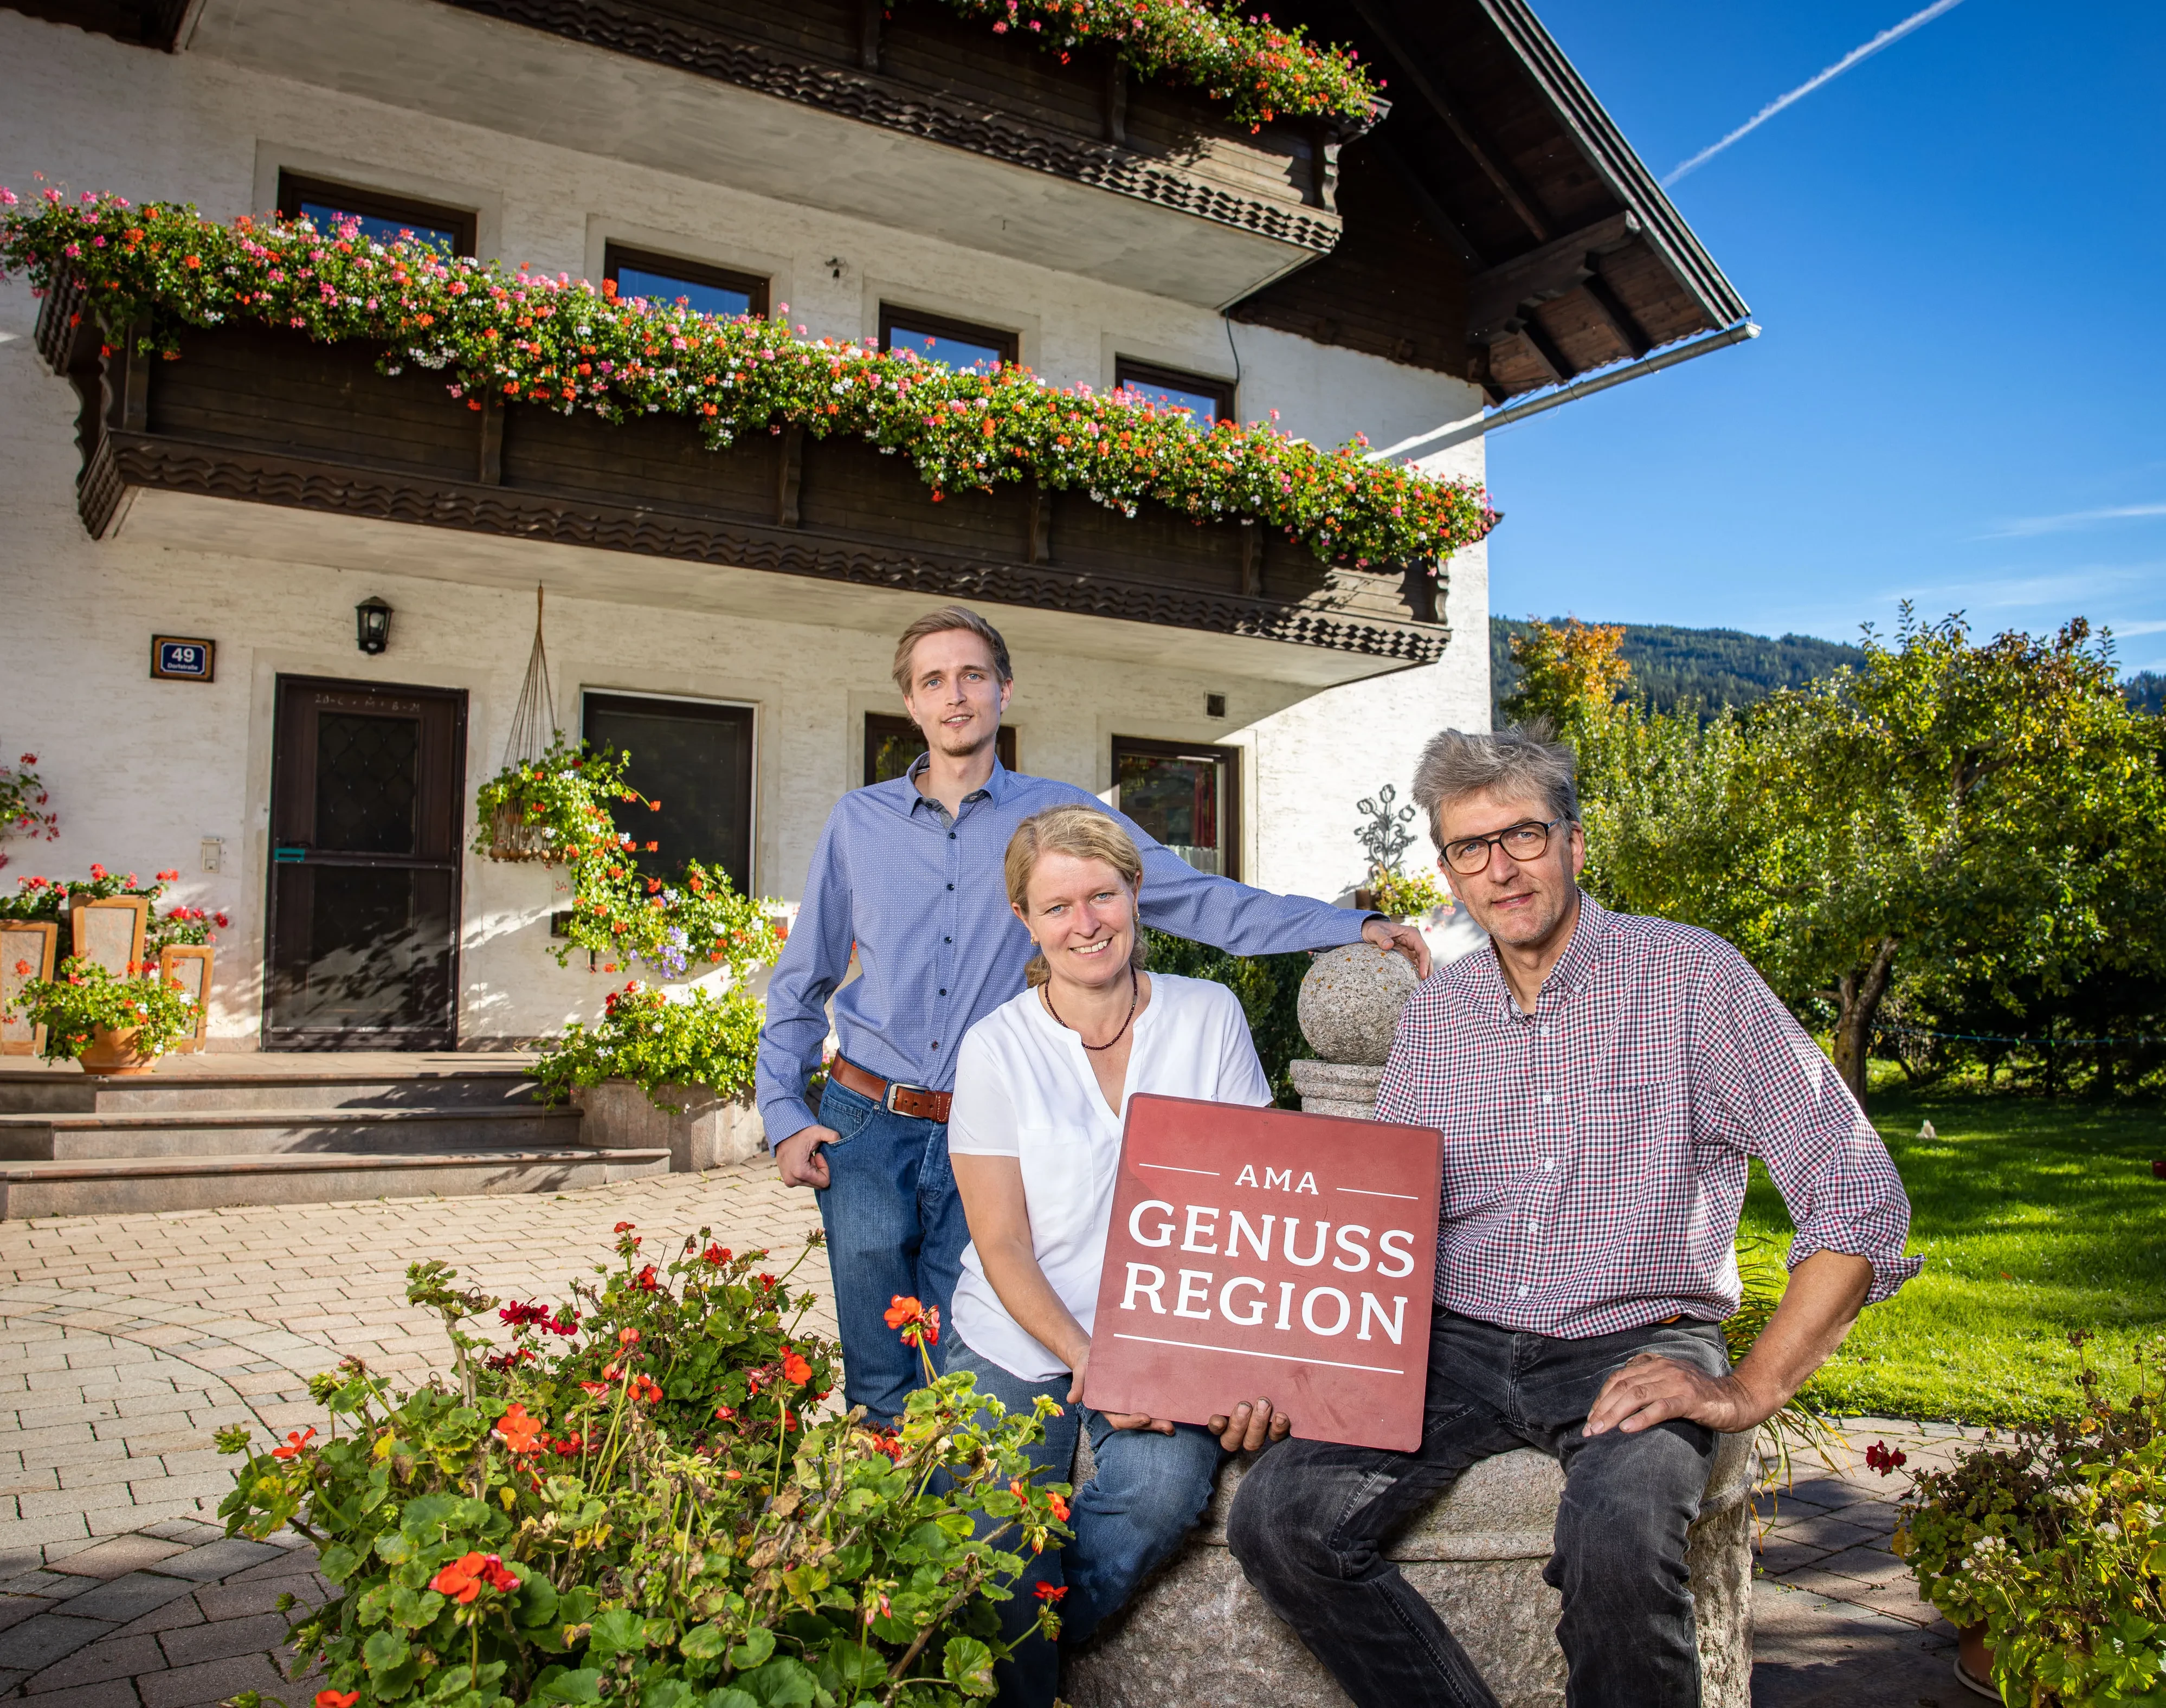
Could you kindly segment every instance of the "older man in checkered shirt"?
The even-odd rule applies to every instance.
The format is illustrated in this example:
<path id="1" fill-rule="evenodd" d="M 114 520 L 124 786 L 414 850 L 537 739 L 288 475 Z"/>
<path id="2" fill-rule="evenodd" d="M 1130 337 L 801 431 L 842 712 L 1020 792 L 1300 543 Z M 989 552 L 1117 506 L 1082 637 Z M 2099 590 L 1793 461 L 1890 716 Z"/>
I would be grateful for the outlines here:
<path id="1" fill-rule="evenodd" d="M 1698 928 L 1605 910 L 1577 887 L 1585 854 L 1571 752 L 1537 730 L 1434 738 L 1414 781 L 1454 891 L 1494 944 L 1424 981 L 1404 1010 L 1379 1092 L 1377 1118 L 1435 1127 L 1444 1134 L 1442 1214 L 1423 1446 L 1403 1454 L 1297 1439 L 1267 1452 L 1244 1481 L 1230 1521 L 1232 1547 L 1251 1581 L 1364 1708 L 1496 1701 L 1443 1621 L 1379 1551 L 1392 1530 L 1479 1459 L 1529 1445 L 1560 1458 L 1567 1477 L 1546 1579 L 1563 1592 L 1560 1626 L 1572 1707 L 1697 1704 L 1700 1684 L 1685 1548 L 1719 1431 L 1748 1431 L 1775 1413 L 1837 1346 L 1862 1305 L 1886 1298 L 1920 1266 L 1904 1255 L 1909 1206 L 1887 1151 L 1825 1056 L 1734 948 Z M 1733 1371 L 1720 1326 L 1741 1302 L 1734 1245 L 1751 1158 L 1763 1161 L 1796 1224 L 1787 1295 L 1752 1350 Z"/>

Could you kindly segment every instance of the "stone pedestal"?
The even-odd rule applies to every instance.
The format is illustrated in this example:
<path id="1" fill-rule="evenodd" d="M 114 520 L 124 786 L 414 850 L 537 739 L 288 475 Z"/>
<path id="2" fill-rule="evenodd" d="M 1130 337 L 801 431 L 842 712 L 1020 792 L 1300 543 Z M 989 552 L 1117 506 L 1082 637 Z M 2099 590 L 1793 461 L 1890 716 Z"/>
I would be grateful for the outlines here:
<path id="1" fill-rule="evenodd" d="M 1074 1708 L 1346 1708 L 1348 1698 L 1248 1584 L 1227 1545 L 1225 1523 L 1245 1462 L 1227 1467 L 1202 1525 L 1170 1564 L 1065 1671 L 1063 1695 Z M 1564 1475 L 1547 1455 L 1524 1449 L 1480 1462 L 1411 1521 L 1383 1550 L 1459 1638 L 1504 1708 L 1561 1708 L 1565 1662 L 1554 1635 L 1561 1598 L 1540 1577 L 1550 1555 Z M 1318 957 L 1300 991 L 1300 1023 L 1318 1058 L 1290 1064 L 1306 1112 L 1369 1120 L 1399 1013 L 1415 981 L 1403 959 L 1357 944 Z M 1705 1708 L 1751 1708 L 1751 1436 L 1721 1436 L 1688 1550 Z M 1075 1469 L 1078 1485 L 1091 1474 L 1086 1451 Z"/>
<path id="2" fill-rule="evenodd" d="M 661 1096 L 682 1108 L 682 1114 L 656 1106 L 640 1087 L 628 1081 L 611 1080 L 590 1087 L 574 1087 L 572 1099 L 584 1110 L 580 1143 L 601 1150 L 668 1148 L 671 1172 L 695 1172 L 755 1161 L 766 1151 L 763 1128 L 749 1095 L 724 1099 L 710 1087 L 672 1085 L 662 1088 Z"/>

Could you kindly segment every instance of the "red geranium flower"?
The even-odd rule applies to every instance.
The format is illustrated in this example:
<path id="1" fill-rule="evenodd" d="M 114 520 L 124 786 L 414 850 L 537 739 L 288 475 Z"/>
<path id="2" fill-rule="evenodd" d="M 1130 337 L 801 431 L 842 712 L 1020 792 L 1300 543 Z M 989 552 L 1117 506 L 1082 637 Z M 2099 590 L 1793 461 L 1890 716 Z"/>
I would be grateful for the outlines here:
<path id="1" fill-rule="evenodd" d="M 702 1254 L 703 1261 L 710 1264 L 718 1266 L 730 1261 L 733 1253 L 727 1248 L 721 1247 L 717 1244 L 710 1244 Z M 23 965 L 27 968 L 27 962 Z"/>
<path id="2" fill-rule="evenodd" d="M 1034 1587 L 1033 1594 L 1039 1601 L 1055 1605 L 1064 1598 L 1068 1590 L 1065 1585 L 1055 1585 L 1047 1581 L 1041 1580 Z"/>
<path id="3" fill-rule="evenodd" d="M 463 1605 L 473 1604 L 483 1587 L 502 1593 L 518 1588 L 519 1578 L 505 1567 L 499 1556 L 471 1552 L 442 1568 L 430 1582 L 430 1588 Z"/>
<path id="4" fill-rule="evenodd" d="M 794 1350 L 785 1350 L 782 1363 L 782 1372 L 785 1380 L 792 1384 L 800 1386 L 809 1383 L 813 1371 L 808 1361 Z"/>
<path id="5" fill-rule="evenodd" d="M 936 1307 L 926 1305 L 914 1297 L 895 1295 L 884 1319 L 890 1328 L 898 1330 L 904 1343 L 913 1346 L 938 1344 L 939 1336 L 939 1314 Z"/>
<path id="6" fill-rule="evenodd" d="M 273 1457 L 281 1460 L 291 1460 L 304 1452 L 317 1432 L 313 1426 L 304 1431 L 289 1431 L 286 1443 L 273 1448 Z"/>
<path id="7" fill-rule="evenodd" d="M 330 1688 L 318 1692 L 314 1700 L 314 1708 L 354 1708 L 359 1699 L 359 1691 L 341 1692 Z"/>
<path id="8" fill-rule="evenodd" d="M 541 1422 L 527 1413 L 522 1404 L 514 1403 L 496 1423 L 496 1432 L 514 1455 L 522 1455 L 534 1452 L 542 1430 Z"/>

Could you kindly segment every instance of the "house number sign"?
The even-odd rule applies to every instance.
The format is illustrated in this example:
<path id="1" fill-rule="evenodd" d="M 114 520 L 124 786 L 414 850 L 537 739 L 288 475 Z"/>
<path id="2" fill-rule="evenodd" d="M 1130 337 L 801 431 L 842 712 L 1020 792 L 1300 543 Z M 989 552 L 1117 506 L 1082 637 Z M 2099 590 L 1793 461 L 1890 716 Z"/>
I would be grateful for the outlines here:
<path id="1" fill-rule="evenodd" d="M 214 681 L 215 642 L 209 639 L 157 635 L 153 637 L 151 674 L 153 679 L 208 682 Z"/>

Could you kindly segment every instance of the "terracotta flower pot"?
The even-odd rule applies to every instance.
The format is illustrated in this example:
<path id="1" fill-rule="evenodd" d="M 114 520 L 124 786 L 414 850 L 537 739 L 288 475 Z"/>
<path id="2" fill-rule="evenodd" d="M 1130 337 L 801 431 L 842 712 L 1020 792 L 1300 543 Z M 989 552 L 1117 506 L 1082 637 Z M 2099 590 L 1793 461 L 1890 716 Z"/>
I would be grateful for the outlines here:
<path id="1" fill-rule="evenodd" d="M 92 1041 L 77 1058 L 84 1073 L 103 1076 L 146 1074 L 155 1071 L 160 1056 L 156 1051 L 145 1052 L 137 1049 L 138 1029 L 115 1029 L 100 1026 L 95 1029 Z"/>
<path id="2" fill-rule="evenodd" d="M 1987 1625 L 1982 1623 L 1958 1627 L 1959 1643 L 1956 1669 L 1959 1681 L 1969 1690 L 1995 1701 L 2002 1700 L 2000 1690 L 1991 1683 L 1995 1650 L 1986 1642 Z"/>

